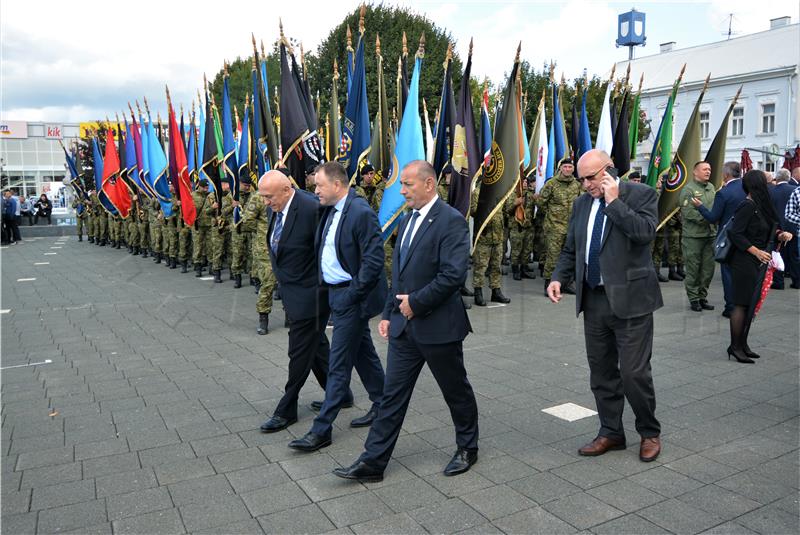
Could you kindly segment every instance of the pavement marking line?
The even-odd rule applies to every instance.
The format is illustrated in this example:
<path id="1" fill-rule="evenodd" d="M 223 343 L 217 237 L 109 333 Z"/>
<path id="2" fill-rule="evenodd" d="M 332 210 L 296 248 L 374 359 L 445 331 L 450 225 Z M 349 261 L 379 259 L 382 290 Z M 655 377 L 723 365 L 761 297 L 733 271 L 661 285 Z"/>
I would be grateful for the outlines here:
<path id="1" fill-rule="evenodd" d="M 572 422 L 592 416 L 597 415 L 596 411 L 581 406 L 570 402 L 544 409 L 541 411 L 566 421 Z"/>
<path id="2" fill-rule="evenodd" d="M 49 253 L 44 253 L 44 255 L 56 255 L 59 253 L 51 252 L 47 252 Z"/>
<path id="3" fill-rule="evenodd" d="M 0 368 L 0 370 L 4 370 L 8 369 L 26 367 L 48 364 L 52 363 L 52 360 L 48 359 L 44 361 L 26 364 L 9 366 Z"/>
<path id="4" fill-rule="evenodd" d="M 11 309 L 0 309 L 0 314 L 7 314 L 11 312 Z"/>
<path id="5" fill-rule="evenodd" d="M 212 276 L 203 276 L 205 277 L 200 277 L 199 280 L 204 281 L 209 281 L 214 279 L 214 277 Z"/>
<path id="6" fill-rule="evenodd" d="M 51 246 L 50 249 L 61 249 L 64 247 L 56 246 Z"/>
<path id="7" fill-rule="evenodd" d="M 34 281 L 37 279 L 35 278 L 20 278 L 16 280 L 18 281 L 16 282 L 23 282 Z"/>
<path id="8" fill-rule="evenodd" d="M 484 308 L 491 308 L 504 307 L 508 305 L 501 303 L 498 303 L 494 304 L 488 305 Z"/>
<path id="9" fill-rule="evenodd" d="M 35 262 L 34 265 L 48 265 L 51 263 L 49 262 Z"/>

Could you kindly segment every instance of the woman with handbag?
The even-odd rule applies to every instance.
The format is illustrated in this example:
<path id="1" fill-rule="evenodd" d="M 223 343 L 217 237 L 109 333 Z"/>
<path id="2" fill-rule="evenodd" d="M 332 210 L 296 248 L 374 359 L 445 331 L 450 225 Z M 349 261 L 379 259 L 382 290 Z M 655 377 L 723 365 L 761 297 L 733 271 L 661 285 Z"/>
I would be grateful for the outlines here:
<path id="1" fill-rule="evenodd" d="M 43 192 L 37 202 L 33 205 L 37 210 L 34 217 L 34 225 L 37 225 L 39 218 L 46 218 L 48 225 L 52 225 L 51 216 L 53 206 L 51 202 L 47 196 Z"/>
<path id="2" fill-rule="evenodd" d="M 779 226 L 779 219 L 770 199 L 765 174 L 759 170 L 750 170 L 741 181 L 747 197 L 738 207 L 733 217 L 733 223 L 728 235 L 733 246 L 729 262 L 732 276 L 733 298 L 734 307 L 730 316 L 731 343 L 727 350 L 729 361 L 732 356 L 740 363 L 751 363 L 760 356 L 750 350 L 747 340 L 753 317 L 754 306 L 760 295 L 763 279 L 777 241 L 789 241 L 792 233 L 780 231 Z"/>

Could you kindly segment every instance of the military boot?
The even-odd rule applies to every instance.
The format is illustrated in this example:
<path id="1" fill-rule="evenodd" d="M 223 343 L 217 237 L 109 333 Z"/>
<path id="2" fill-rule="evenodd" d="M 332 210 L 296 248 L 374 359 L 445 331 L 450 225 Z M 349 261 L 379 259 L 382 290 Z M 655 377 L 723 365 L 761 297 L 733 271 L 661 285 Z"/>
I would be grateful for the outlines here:
<path id="1" fill-rule="evenodd" d="M 142 258 L 148 258 L 149 254 L 149 250 L 146 247 L 142 249 L 142 253 L 141 254 Z"/>
<path id="2" fill-rule="evenodd" d="M 682 281 L 686 276 L 685 268 L 683 264 L 678 264 L 676 269 L 677 273 L 681 278 Z"/>
<path id="3" fill-rule="evenodd" d="M 230 270 L 229 276 L 229 280 L 235 280 L 236 278 L 235 274 Z"/>
<path id="4" fill-rule="evenodd" d="M 268 332 L 268 323 L 269 313 L 259 313 L 259 325 L 257 330 L 257 334 L 262 335 L 266 335 Z"/>
<path id="5" fill-rule="evenodd" d="M 169 268 L 172 269 L 176 269 L 177 267 L 177 258 L 175 257 L 171 257 L 170 259 L 170 263 Z"/>
<path id="6" fill-rule="evenodd" d="M 484 299 L 482 291 L 482 287 L 476 287 L 473 289 L 474 295 L 474 302 L 476 306 L 486 306 L 486 302 Z"/>
<path id="7" fill-rule="evenodd" d="M 660 283 L 668 282 L 669 278 L 665 275 L 661 273 L 660 269 L 661 269 L 659 265 L 655 264 L 654 263 L 654 267 L 656 272 L 657 278 Z"/>
<path id="8" fill-rule="evenodd" d="M 500 288 L 492 288 L 491 301 L 506 304 L 511 303 L 511 299 L 504 296 Z"/>
<path id="9" fill-rule="evenodd" d="M 234 284 L 234 288 L 238 288 L 237 289 L 242 287 L 242 276 L 241 274 L 237 274 L 233 276 L 235 281 Z"/>
<path id="10" fill-rule="evenodd" d="M 162 253 L 160 252 L 156 252 L 154 255 L 153 261 L 157 264 L 160 264 L 162 260 Z"/>
<path id="11" fill-rule="evenodd" d="M 188 271 L 188 262 L 187 260 L 183 260 L 181 263 L 181 273 L 187 273 Z"/>
<path id="12" fill-rule="evenodd" d="M 84 236 L 80 235 L 77 237 L 79 238 L 78 241 L 81 242 L 83 241 L 83 237 Z"/>
<path id="13" fill-rule="evenodd" d="M 122 244 L 121 240 L 116 242 L 116 247 L 114 248 L 119 249 L 120 249 Z"/>
<path id="14" fill-rule="evenodd" d="M 200 278 L 198 277 L 202 277 L 202 269 L 201 264 L 197 263 L 194 264 L 195 277 Z"/>
<path id="15" fill-rule="evenodd" d="M 221 283 L 223 282 L 221 278 L 221 270 L 214 270 L 213 272 L 214 278 L 214 282 L 217 283 Z"/>
<path id="16" fill-rule="evenodd" d="M 89 236 L 88 235 L 87 240 L 90 243 L 94 243 L 94 241 L 95 241 L 93 236 Z"/>
<path id="17" fill-rule="evenodd" d="M 256 286 L 261 283 L 257 277 L 250 276 L 249 278 L 251 287 L 252 286 Z"/>
<path id="18" fill-rule="evenodd" d="M 474 293 L 465 286 L 462 286 L 460 290 L 460 294 L 463 296 L 468 297 L 473 297 Z"/>
<path id="19" fill-rule="evenodd" d="M 521 275 L 523 279 L 532 279 L 530 280 L 536 279 L 536 276 L 534 271 L 529 271 L 527 265 L 525 264 L 520 265 L 521 271 Z"/>
<path id="20" fill-rule="evenodd" d="M 683 277 L 679 274 L 675 265 L 670 265 L 669 268 L 668 276 L 668 280 L 679 281 L 683 281 L 685 277 Z"/>
<path id="21" fill-rule="evenodd" d="M 522 267 L 516 264 L 513 264 L 512 267 L 513 279 L 519 281 L 523 280 L 522 279 L 521 268 Z"/>

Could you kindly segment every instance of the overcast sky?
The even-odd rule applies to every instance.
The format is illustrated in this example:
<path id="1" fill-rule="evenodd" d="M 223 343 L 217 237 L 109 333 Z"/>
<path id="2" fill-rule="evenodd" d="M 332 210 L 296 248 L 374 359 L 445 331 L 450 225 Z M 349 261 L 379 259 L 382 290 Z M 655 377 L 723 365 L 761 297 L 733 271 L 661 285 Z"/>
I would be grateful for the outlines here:
<path id="1" fill-rule="evenodd" d="M 75 122 L 93 120 L 126 109 L 127 101 L 146 96 L 154 109 L 165 111 L 164 85 L 168 83 L 174 102 L 188 104 L 202 83 L 202 73 L 215 74 L 224 60 L 251 54 L 250 32 L 269 43 L 278 37 L 278 17 L 282 17 L 286 34 L 301 40 L 307 49 L 315 49 L 337 23 L 361 2 L 353 0 L 274 2 L 262 0 L 240 0 L 233 2 L 142 0 L 125 4 L 93 0 L 66 2 L 51 0 L 8 0 L 0 2 L 0 120 Z M 660 42 L 676 41 L 679 48 L 721 40 L 727 31 L 729 13 L 733 13 L 733 33 L 741 35 L 769 29 L 769 19 L 786 15 L 798 22 L 800 3 L 796 0 L 722 0 L 679 2 L 618 2 L 571 0 L 562 2 L 524 1 L 476 1 L 384 0 L 385 4 L 404 6 L 427 17 L 453 34 L 458 52 L 465 59 L 470 38 L 474 36 L 473 73 L 499 83 L 510 68 L 518 41 L 522 41 L 522 56 L 537 67 L 550 60 L 557 62 L 556 77 L 562 72 L 569 78 L 579 77 L 585 68 L 591 74 L 607 75 L 614 62 L 627 58 L 627 49 L 615 47 L 617 16 L 634 6 L 647 14 L 647 46 L 636 50 L 636 57 L 658 53 Z"/>

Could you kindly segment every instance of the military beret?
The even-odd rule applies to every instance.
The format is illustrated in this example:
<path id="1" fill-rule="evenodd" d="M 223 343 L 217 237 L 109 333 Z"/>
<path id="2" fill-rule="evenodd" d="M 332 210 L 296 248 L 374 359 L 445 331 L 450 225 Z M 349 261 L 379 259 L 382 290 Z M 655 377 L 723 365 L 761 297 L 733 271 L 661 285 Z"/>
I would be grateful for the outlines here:
<path id="1" fill-rule="evenodd" d="M 207 179 L 200 179 L 198 183 L 198 186 L 201 187 L 209 187 L 209 183 Z"/>
<path id="2" fill-rule="evenodd" d="M 564 158 L 560 163 L 560 165 L 568 164 L 570 165 L 574 165 L 573 160 L 570 158 Z"/>
<path id="3" fill-rule="evenodd" d="M 240 184 L 247 185 L 252 185 L 252 181 L 249 177 L 245 176 L 244 175 L 241 179 L 240 177 Z"/>
<path id="4" fill-rule="evenodd" d="M 361 169 L 361 174 L 362 176 L 368 173 L 373 172 L 374 172 L 374 168 L 373 166 L 369 164 L 365 164 Z"/>

